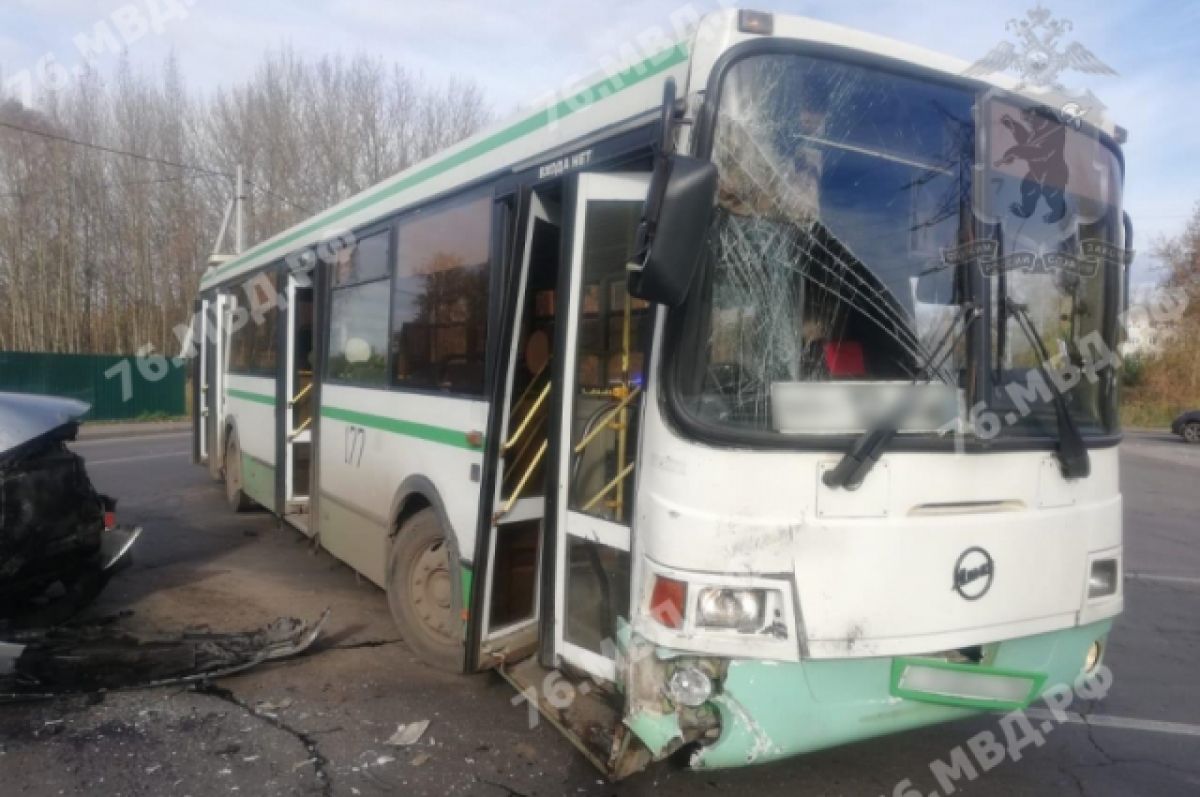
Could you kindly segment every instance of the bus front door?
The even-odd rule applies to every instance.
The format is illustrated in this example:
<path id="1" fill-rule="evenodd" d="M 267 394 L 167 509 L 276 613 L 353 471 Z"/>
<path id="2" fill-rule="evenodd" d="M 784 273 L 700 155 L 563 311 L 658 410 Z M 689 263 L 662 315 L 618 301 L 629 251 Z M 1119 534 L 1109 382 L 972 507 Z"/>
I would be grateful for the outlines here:
<path id="1" fill-rule="evenodd" d="M 615 642 L 619 626 L 629 613 L 631 526 L 636 445 L 650 307 L 626 294 L 626 271 L 648 186 L 648 175 L 585 174 L 552 184 L 530 196 L 516 287 L 515 321 L 505 354 L 505 379 L 491 523 L 476 552 L 486 563 L 471 622 L 478 630 L 475 667 L 495 667 L 518 691 L 531 712 L 546 718 L 600 769 L 610 774 L 627 773 L 641 761 L 622 721 L 624 702 L 616 681 Z"/>
<path id="2" fill-rule="evenodd" d="M 553 365 L 551 351 L 554 333 L 555 289 L 560 270 L 561 210 L 555 198 L 534 192 L 530 196 L 516 284 L 515 317 L 512 336 L 505 351 L 504 411 L 500 421 L 500 441 L 493 498 L 494 511 L 485 549 L 486 563 L 480 634 L 479 667 L 500 665 L 531 656 L 537 647 L 542 538 L 544 531 Z"/>
<path id="3" fill-rule="evenodd" d="M 543 664 L 569 668 L 601 681 L 614 682 L 617 628 L 629 617 L 631 536 L 638 432 L 650 306 L 627 295 L 627 268 L 648 187 L 647 174 L 582 174 L 576 177 L 569 262 L 565 264 L 558 314 L 562 321 L 556 349 L 561 352 L 561 415 L 555 419 L 560 443 L 551 481 L 555 490 L 553 636 L 543 642 Z"/>

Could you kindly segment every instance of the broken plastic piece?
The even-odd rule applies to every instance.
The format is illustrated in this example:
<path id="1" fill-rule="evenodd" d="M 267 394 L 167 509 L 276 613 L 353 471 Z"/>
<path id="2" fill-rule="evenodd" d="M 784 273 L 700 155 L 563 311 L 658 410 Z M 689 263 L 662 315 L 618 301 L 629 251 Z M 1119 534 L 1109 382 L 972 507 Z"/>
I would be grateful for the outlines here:
<path id="1" fill-rule="evenodd" d="M 430 720 L 423 720 L 399 725 L 397 731 L 387 740 L 387 744 L 393 746 L 409 746 L 416 743 L 430 726 Z"/>
<path id="2" fill-rule="evenodd" d="M 139 635 L 107 627 L 62 628 L 46 631 L 21 633 L 11 644 L 0 645 L 0 702 L 110 689 L 142 688 L 217 678 L 240 672 L 268 661 L 299 655 L 312 647 L 329 615 L 327 609 L 314 624 L 292 618 L 281 618 L 256 631 L 237 633 L 186 632 L 178 634 Z"/>

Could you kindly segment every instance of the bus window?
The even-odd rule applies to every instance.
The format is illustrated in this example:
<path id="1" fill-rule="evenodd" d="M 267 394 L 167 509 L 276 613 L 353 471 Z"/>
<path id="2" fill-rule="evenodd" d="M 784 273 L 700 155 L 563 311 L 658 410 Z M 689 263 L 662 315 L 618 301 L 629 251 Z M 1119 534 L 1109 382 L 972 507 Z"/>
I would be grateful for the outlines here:
<path id="1" fill-rule="evenodd" d="M 242 326 L 232 325 L 228 368 L 231 373 L 271 377 L 275 376 L 276 367 L 278 318 L 277 305 L 278 279 L 274 273 L 261 273 L 245 281 L 235 294 L 238 304 L 249 312 Z M 269 308 L 256 314 L 252 312 L 255 307 Z"/>
<path id="2" fill-rule="evenodd" d="M 460 200 L 428 213 L 400 222 L 396 279 L 392 300 L 393 314 L 391 341 L 393 383 L 399 386 L 443 390 L 455 394 L 482 395 L 484 386 L 488 303 L 489 257 L 492 203 L 488 196 Z"/>
<path id="3" fill-rule="evenodd" d="M 342 259 L 335 267 L 330 316 L 330 353 L 328 375 L 332 379 L 368 385 L 383 385 L 386 380 L 387 334 L 390 285 L 388 278 L 390 231 L 384 230 L 360 239 L 350 257 Z"/>

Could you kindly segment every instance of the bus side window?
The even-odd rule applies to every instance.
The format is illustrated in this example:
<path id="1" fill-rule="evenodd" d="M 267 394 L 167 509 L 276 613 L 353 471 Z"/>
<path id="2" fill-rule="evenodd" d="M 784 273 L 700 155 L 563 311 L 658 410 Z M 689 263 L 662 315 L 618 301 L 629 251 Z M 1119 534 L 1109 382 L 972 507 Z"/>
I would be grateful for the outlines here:
<path id="1" fill-rule="evenodd" d="M 491 196 L 476 196 L 457 200 L 400 222 L 396 277 L 392 297 L 391 380 L 396 386 L 443 390 L 455 394 L 482 395 L 484 390 L 492 207 Z"/>

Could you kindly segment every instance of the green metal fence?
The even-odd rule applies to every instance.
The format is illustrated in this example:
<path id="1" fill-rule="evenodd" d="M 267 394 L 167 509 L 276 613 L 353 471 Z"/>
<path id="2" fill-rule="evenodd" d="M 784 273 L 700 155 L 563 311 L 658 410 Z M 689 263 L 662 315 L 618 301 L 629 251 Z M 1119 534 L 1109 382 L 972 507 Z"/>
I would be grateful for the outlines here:
<path id="1" fill-rule="evenodd" d="M 170 360 L 148 360 L 139 363 L 138 358 L 109 355 L 60 354 L 24 352 L 0 352 L 0 391 L 46 394 L 82 400 L 92 405 L 87 420 L 126 420 L 143 418 L 184 416 L 186 409 L 186 384 L 188 368 L 174 365 Z"/>

